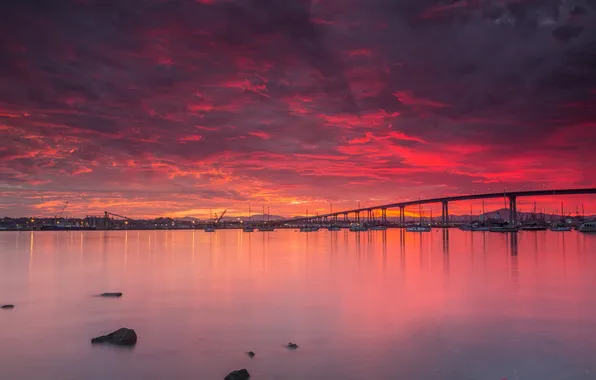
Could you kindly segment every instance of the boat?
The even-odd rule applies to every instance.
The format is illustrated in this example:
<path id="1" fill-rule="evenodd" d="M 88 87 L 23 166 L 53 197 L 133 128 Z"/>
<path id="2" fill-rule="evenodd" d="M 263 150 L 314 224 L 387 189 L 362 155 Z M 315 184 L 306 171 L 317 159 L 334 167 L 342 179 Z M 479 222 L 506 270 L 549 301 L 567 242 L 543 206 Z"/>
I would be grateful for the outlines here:
<path id="1" fill-rule="evenodd" d="M 415 226 L 407 227 L 406 230 L 408 232 L 429 232 L 431 231 L 431 227 L 430 226 L 418 225 L 420 226 Z"/>
<path id="2" fill-rule="evenodd" d="M 493 226 L 488 228 L 488 231 L 493 232 L 517 232 L 519 231 L 519 227 L 513 225 L 505 224 L 506 225 L 497 226 Z"/>
<path id="3" fill-rule="evenodd" d="M 250 226 L 247 226 L 243 227 L 243 232 L 254 232 L 254 228 Z"/>
<path id="4" fill-rule="evenodd" d="M 547 226 L 537 225 L 525 225 L 527 226 L 523 226 L 519 229 L 526 231 L 542 231 L 547 230 Z"/>
<path id="5" fill-rule="evenodd" d="M 596 232 L 596 222 L 586 222 L 581 225 L 578 230 L 581 232 Z"/>
<path id="6" fill-rule="evenodd" d="M 327 228 L 329 232 L 330 231 L 341 231 L 341 228 L 338 226 L 331 226 Z"/>
<path id="7" fill-rule="evenodd" d="M 275 231 L 275 228 L 272 226 L 260 226 L 262 227 L 258 227 L 258 231 L 263 232 L 268 232 Z"/>
<path id="8" fill-rule="evenodd" d="M 556 232 L 564 232 L 571 231 L 572 229 L 572 227 L 570 226 L 557 225 L 547 228 L 551 231 Z"/>
<path id="9" fill-rule="evenodd" d="M 488 226 L 484 226 L 478 225 L 479 226 L 474 226 L 471 231 L 489 231 L 489 227 Z"/>
<path id="10" fill-rule="evenodd" d="M 349 230 L 352 232 L 363 232 L 369 230 L 366 228 L 367 227 L 358 224 L 350 226 Z"/>
<path id="11" fill-rule="evenodd" d="M 459 229 L 463 231 L 473 231 L 473 226 L 469 224 L 465 224 L 467 225 L 463 225 L 459 226 Z"/>
<path id="12" fill-rule="evenodd" d="M 423 223 L 421 206 L 419 206 L 419 210 L 420 220 L 418 225 L 407 227 L 406 230 L 408 232 L 429 232 L 432 230 L 430 225 L 424 225 Z"/>
<path id="13" fill-rule="evenodd" d="M 310 226 L 303 226 L 305 227 L 300 227 L 300 232 L 314 232 L 318 231 L 318 228 Z"/>
<path id="14" fill-rule="evenodd" d="M 204 228 L 204 232 L 215 232 L 215 228 L 211 226 L 208 226 Z"/>
<path id="15" fill-rule="evenodd" d="M 373 226 L 368 229 L 373 230 L 378 230 L 383 231 L 387 230 L 387 227 L 385 226 Z"/>

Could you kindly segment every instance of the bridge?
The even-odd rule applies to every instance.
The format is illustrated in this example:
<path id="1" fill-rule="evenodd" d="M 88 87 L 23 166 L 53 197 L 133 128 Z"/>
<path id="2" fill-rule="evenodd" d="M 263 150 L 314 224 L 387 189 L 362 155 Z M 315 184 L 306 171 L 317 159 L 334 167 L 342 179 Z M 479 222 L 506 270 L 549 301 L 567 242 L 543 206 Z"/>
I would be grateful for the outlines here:
<path id="1" fill-rule="evenodd" d="M 409 206 L 429 204 L 442 204 L 441 223 L 447 225 L 449 221 L 449 203 L 460 201 L 499 198 L 507 198 L 509 201 L 509 221 L 517 224 L 517 197 L 524 197 L 554 196 L 571 195 L 577 195 L 596 194 L 596 188 L 585 188 L 581 189 L 536 190 L 477 194 L 444 197 L 400 202 L 381 205 L 341 211 L 325 214 L 307 217 L 302 217 L 276 221 L 276 224 L 280 224 L 302 222 L 311 222 L 320 221 L 325 222 L 330 220 L 337 221 L 341 215 L 344 221 L 348 221 L 349 215 L 353 213 L 357 222 L 361 222 L 361 213 L 366 213 L 365 220 L 372 222 L 375 210 L 381 210 L 381 223 L 387 223 L 387 210 L 392 209 L 399 208 L 399 220 L 400 224 L 405 224 L 405 208 Z"/>

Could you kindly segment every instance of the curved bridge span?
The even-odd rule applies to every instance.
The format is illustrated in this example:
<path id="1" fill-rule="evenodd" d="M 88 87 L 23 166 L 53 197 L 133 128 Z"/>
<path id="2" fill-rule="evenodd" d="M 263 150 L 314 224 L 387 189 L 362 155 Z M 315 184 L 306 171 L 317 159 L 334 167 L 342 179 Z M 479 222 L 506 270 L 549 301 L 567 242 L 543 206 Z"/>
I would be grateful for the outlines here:
<path id="1" fill-rule="evenodd" d="M 373 211 L 380 210 L 382 222 L 386 222 L 387 213 L 387 209 L 399 208 L 400 212 L 400 223 L 405 223 L 405 207 L 417 205 L 442 203 L 442 211 L 441 220 L 443 224 L 447 224 L 449 219 L 449 203 L 460 201 L 481 199 L 506 198 L 509 200 L 509 220 L 513 222 L 517 222 L 517 208 L 516 201 L 518 197 L 529 197 L 569 195 L 577 195 L 596 194 L 596 188 L 584 188 L 582 189 L 571 189 L 541 190 L 489 193 L 453 196 L 400 202 L 347 210 L 341 211 L 309 217 L 296 218 L 279 221 L 279 224 L 295 222 L 303 222 L 319 220 L 327 220 L 331 219 L 336 220 L 342 215 L 346 221 L 349 214 L 354 214 L 357 221 L 360 221 L 360 213 L 366 213 L 367 220 L 372 220 Z"/>

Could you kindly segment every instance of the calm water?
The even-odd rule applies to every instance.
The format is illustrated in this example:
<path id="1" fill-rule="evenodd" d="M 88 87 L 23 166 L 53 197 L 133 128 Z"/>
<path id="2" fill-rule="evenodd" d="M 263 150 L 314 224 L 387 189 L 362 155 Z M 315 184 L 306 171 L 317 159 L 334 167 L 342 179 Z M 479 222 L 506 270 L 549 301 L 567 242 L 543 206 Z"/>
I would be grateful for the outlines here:
<path id="1" fill-rule="evenodd" d="M 322 231 L 308 234 L 290 231 L 244 233 L 230 230 L 209 234 L 201 231 L 37 232 L 0 232 L 0 303 L 15 303 L 14 310 L 0 310 L 0 376 L 3 380 L 38 379 L 180 379 L 221 379 L 233 369 L 247 368 L 255 380 L 407 379 L 412 380 L 530 379 L 535 380 L 596 379 L 596 236 L 572 232 L 520 232 L 515 240 L 508 234 L 454 231 L 419 234 L 395 230 L 360 233 Z M 90 345 L 90 338 L 124 327 L 135 328 L 140 339 L 135 349 Z M 94 293 L 123 291 L 121 299 L 93 298 Z M 294 352 L 283 347 L 289 340 L 301 346 Z M 243 352 L 253 350 L 257 355 L 252 361 Z"/>

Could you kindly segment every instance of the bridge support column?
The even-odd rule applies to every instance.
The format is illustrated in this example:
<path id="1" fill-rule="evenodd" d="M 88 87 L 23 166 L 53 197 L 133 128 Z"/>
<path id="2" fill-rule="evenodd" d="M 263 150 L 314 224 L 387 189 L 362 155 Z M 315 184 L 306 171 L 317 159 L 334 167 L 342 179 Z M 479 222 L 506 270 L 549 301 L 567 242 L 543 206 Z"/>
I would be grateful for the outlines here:
<path id="1" fill-rule="evenodd" d="M 510 213 L 509 217 L 509 221 L 513 223 L 513 224 L 517 224 L 517 211 L 516 200 L 516 196 L 509 196 L 509 211 Z"/>
<path id="2" fill-rule="evenodd" d="M 443 201 L 442 204 L 442 224 L 444 225 L 448 225 L 449 223 L 449 212 L 448 203 L 447 201 Z"/>
<path id="3" fill-rule="evenodd" d="M 372 210 L 367 210 L 367 220 L 369 223 L 372 219 Z"/>
<path id="4" fill-rule="evenodd" d="M 399 222 L 402 227 L 405 223 L 405 206 L 400 206 L 399 215 Z"/>
<path id="5" fill-rule="evenodd" d="M 357 211 L 356 214 L 356 222 L 359 223 L 360 223 L 360 211 Z"/>
<path id="6" fill-rule="evenodd" d="M 388 209 L 384 208 L 380 211 L 382 211 L 381 216 L 382 222 L 383 224 L 387 223 L 387 210 Z"/>

